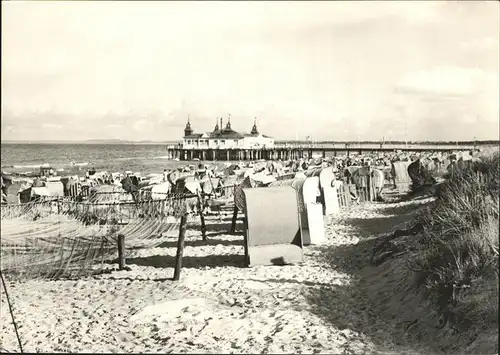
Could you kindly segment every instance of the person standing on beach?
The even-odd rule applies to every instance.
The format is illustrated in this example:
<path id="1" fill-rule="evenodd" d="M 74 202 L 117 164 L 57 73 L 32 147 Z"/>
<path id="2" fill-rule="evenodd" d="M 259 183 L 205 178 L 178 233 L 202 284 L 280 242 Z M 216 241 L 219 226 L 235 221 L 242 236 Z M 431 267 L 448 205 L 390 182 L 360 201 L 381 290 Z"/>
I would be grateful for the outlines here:
<path id="1" fill-rule="evenodd" d="M 168 181 L 168 173 L 167 169 L 164 169 L 163 174 L 163 181 L 166 182 Z"/>

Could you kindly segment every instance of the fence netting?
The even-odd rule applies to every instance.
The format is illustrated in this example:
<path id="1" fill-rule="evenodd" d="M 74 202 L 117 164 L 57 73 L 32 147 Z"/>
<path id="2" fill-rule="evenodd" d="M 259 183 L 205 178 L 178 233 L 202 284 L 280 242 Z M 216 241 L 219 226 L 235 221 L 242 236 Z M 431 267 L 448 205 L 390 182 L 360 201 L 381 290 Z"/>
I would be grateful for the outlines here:
<path id="1" fill-rule="evenodd" d="M 60 199 L 47 198 L 24 204 L 14 205 L 2 205 L 1 210 L 1 271 L 18 279 L 74 277 L 83 277 L 102 270 L 109 260 L 115 259 L 117 255 L 117 235 L 125 235 L 127 247 L 154 247 L 177 235 L 181 215 L 185 213 L 193 216 L 200 212 L 200 198 L 195 195 L 180 194 L 176 195 L 170 194 L 159 200 L 139 200 L 135 202 L 108 202 L 106 198 L 104 202 L 80 202 L 65 198 Z"/>

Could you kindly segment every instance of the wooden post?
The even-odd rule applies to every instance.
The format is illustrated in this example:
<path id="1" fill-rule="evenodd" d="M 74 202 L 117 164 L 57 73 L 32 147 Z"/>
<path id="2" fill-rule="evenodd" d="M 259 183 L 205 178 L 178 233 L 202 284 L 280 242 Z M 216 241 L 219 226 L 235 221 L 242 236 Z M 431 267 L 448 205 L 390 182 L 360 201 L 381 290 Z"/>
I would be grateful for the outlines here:
<path id="1" fill-rule="evenodd" d="M 129 268 L 126 267 L 125 250 L 125 236 L 121 234 L 119 235 L 118 236 L 118 266 L 119 270 L 124 270 Z"/>
<path id="2" fill-rule="evenodd" d="M 371 180 L 371 167 L 368 168 L 367 183 L 367 188 L 368 200 L 369 202 L 373 202 L 373 200 L 372 196 L 373 190 L 371 184 L 372 184 Z"/>
<path id="3" fill-rule="evenodd" d="M 184 213 L 181 218 L 178 241 L 176 257 L 176 262 L 173 279 L 174 281 L 178 281 L 180 277 L 180 273 L 182 266 L 182 259 L 184 247 L 185 234 L 186 230 L 187 222 L 187 215 L 188 214 Z"/>
<path id="4" fill-rule="evenodd" d="M 205 241 L 207 240 L 206 235 L 206 228 L 205 221 L 203 213 L 203 207 L 202 198 L 199 192 L 198 194 L 198 206 L 201 223 L 202 240 Z"/>
<path id="5" fill-rule="evenodd" d="M 244 231 L 245 229 L 244 236 L 244 240 L 245 266 L 248 267 L 249 267 L 250 263 L 249 253 L 248 242 L 248 224 L 246 216 L 246 213 L 243 219 L 244 225 Z"/>
<path id="6" fill-rule="evenodd" d="M 236 229 L 236 225 L 238 213 L 238 208 L 235 204 L 233 211 L 232 221 L 231 226 L 230 233 L 235 233 Z"/>

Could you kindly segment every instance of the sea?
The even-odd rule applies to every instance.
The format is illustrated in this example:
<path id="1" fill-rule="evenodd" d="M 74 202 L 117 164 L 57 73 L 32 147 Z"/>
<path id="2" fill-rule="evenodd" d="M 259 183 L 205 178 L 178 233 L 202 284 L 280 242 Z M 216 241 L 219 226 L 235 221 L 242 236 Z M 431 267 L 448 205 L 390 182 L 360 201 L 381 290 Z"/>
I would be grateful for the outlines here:
<path id="1" fill-rule="evenodd" d="M 166 145 L 156 144 L 41 144 L 1 143 L 1 168 L 4 173 L 27 173 L 40 172 L 40 165 L 47 164 L 57 171 L 58 176 L 71 175 L 84 175 L 88 169 L 93 168 L 97 171 L 118 172 L 132 171 L 139 172 L 144 175 L 154 173 L 162 173 L 164 169 L 171 169 L 191 164 L 195 164 L 199 162 L 186 162 L 173 160 L 169 155 Z"/>

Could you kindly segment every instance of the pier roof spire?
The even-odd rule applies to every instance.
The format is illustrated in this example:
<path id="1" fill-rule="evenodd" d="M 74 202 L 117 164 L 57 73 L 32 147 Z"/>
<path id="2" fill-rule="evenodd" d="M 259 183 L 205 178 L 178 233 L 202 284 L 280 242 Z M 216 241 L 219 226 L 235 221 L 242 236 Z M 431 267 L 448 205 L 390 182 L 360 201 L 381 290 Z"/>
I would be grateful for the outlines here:
<path id="1" fill-rule="evenodd" d="M 254 116 L 254 122 L 251 132 L 252 135 L 256 135 L 259 134 L 256 123 L 256 119 Z"/>
<path id="2" fill-rule="evenodd" d="M 216 124 L 214 130 L 214 132 L 220 131 L 219 130 L 218 117 L 216 120 Z"/>
<path id="3" fill-rule="evenodd" d="M 228 121 L 226 125 L 226 128 L 225 128 L 227 131 L 231 130 L 231 125 L 230 121 L 231 115 L 230 113 L 228 116 Z"/>
<path id="4" fill-rule="evenodd" d="M 191 127 L 190 121 L 190 117 L 188 114 L 188 119 L 186 124 L 185 131 L 184 129 L 185 136 L 189 136 L 189 135 L 193 134 L 193 131 Z"/>

